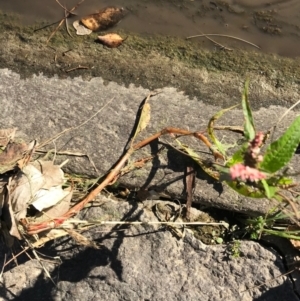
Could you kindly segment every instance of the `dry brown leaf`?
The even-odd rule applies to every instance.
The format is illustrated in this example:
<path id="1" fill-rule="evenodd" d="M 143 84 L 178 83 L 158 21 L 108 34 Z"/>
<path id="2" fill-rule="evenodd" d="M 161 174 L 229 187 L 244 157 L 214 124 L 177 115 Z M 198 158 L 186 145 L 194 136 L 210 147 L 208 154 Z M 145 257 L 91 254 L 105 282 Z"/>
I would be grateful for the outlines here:
<path id="1" fill-rule="evenodd" d="M 78 244 L 97 249 L 98 249 L 101 247 L 91 240 L 87 239 L 86 237 L 74 230 L 69 229 L 65 229 L 65 230 Z"/>
<path id="2" fill-rule="evenodd" d="M 150 121 L 151 113 L 151 107 L 149 103 L 149 100 L 152 95 L 150 93 L 144 101 L 144 105 L 140 109 L 141 111 L 136 130 L 133 137 L 133 141 L 137 136 L 138 134 L 146 128 Z"/>
<path id="3" fill-rule="evenodd" d="M 0 173 L 4 173 L 8 171 L 13 169 L 16 165 L 17 161 L 21 159 L 24 155 L 24 153 L 28 150 L 28 146 L 24 143 L 18 143 L 12 142 L 8 144 L 7 145 L 5 149 L 1 154 L 0 152 Z"/>
<path id="4" fill-rule="evenodd" d="M 40 222 L 56 218 L 61 216 L 69 210 L 71 201 L 73 194 L 73 190 L 70 186 L 64 190 L 68 194 L 59 202 L 52 207 L 43 211 L 33 218 L 34 222 Z"/>
<path id="5" fill-rule="evenodd" d="M 14 241 L 12 237 L 17 237 L 15 238 L 21 239 L 21 236 L 18 229 L 11 204 L 11 201 L 9 191 L 5 191 L 5 195 L 4 204 L 2 208 L 1 219 L 1 227 L 3 231 L 3 234 L 5 238 L 5 242 L 8 247 L 12 246 L 13 242 Z"/>
<path id="6" fill-rule="evenodd" d="M 45 181 L 40 171 L 32 165 L 30 163 L 17 173 L 14 177 L 10 178 L 9 182 L 7 186 L 10 202 L 15 218 L 18 222 L 21 218 L 25 218 L 27 213 L 27 207 L 32 201 L 37 192 L 43 187 Z"/>
<path id="7" fill-rule="evenodd" d="M 64 191 L 61 187 L 62 186 L 54 186 L 56 187 L 52 187 L 49 189 L 41 189 L 36 193 L 32 202 L 31 203 L 38 211 L 42 211 L 43 210 L 51 207 L 62 201 L 69 193 L 68 191 Z"/>
<path id="8" fill-rule="evenodd" d="M 127 37 L 124 39 L 120 36 L 119 35 L 114 33 L 110 33 L 102 36 L 98 36 L 98 38 L 99 42 L 105 46 L 109 47 L 110 48 L 116 48 L 120 46 L 127 38 Z"/>
<path id="9" fill-rule="evenodd" d="M 59 165 L 54 165 L 52 161 L 36 161 L 31 164 L 35 167 L 41 172 L 45 180 L 45 182 L 42 188 L 45 189 L 49 189 L 52 187 L 62 185 L 65 181 L 64 174 Z"/>
<path id="10" fill-rule="evenodd" d="M 37 248 L 41 247 L 46 243 L 50 241 L 58 238 L 61 237 L 68 235 L 68 234 L 69 233 L 62 229 L 53 229 L 43 235 L 39 240 L 31 244 L 32 248 Z"/>
<path id="11" fill-rule="evenodd" d="M 140 122 L 138 126 L 138 127 L 137 131 L 140 132 L 144 130 L 146 128 L 150 121 L 150 116 L 151 108 L 149 102 L 147 101 L 144 105 L 142 111 Z"/>
<path id="12" fill-rule="evenodd" d="M 4 185 L 1 187 L 0 196 L 0 215 L 1 219 L 0 226 L 0 232 L 2 236 L 4 239 L 6 246 L 11 247 L 13 247 L 12 246 L 14 242 L 14 237 L 12 236 L 16 236 L 17 238 L 21 238 L 14 219 L 13 212 L 9 203 L 9 195 L 8 195 L 6 187 Z M 11 234 L 10 232 L 11 229 Z"/>
<path id="13" fill-rule="evenodd" d="M 9 141 L 14 139 L 17 128 L 12 128 L 14 129 L 1 129 L 0 132 L 0 145 L 1 147 L 6 146 L 9 142 Z"/>
<path id="14" fill-rule="evenodd" d="M 109 28 L 117 24 L 124 16 L 124 10 L 125 9 L 112 6 L 111 7 L 107 7 L 101 10 L 97 13 L 89 15 L 81 19 L 80 21 L 84 26 L 93 31 L 102 30 L 108 29 Z"/>

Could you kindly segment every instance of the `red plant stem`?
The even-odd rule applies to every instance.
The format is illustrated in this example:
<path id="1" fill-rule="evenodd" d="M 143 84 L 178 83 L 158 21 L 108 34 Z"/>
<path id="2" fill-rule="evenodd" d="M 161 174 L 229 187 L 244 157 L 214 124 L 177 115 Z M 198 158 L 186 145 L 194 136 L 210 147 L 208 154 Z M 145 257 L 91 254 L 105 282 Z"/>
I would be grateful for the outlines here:
<path id="1" fill-rule="evenodd" d="M 147 145 L 161 136 L 167 134 L 188 135 L 192 135 L 197 138 L 201 140 L 213 153 L 216 158 L 224 158 L 221 154 L 213 150 L 212 146 L 208 139 L 200 132 L 191 132 L 187 130 L 180 129 L 171 127 L 168 127 L 132 146 L 120 160 L 113 170 L 111 170 L 106 177 L 103 182 L 92 191 L 82 200 L 71 208 L 63 215 L 59 218 L 40 223 L 30 224 L 26 225 L 26 229 L 28 234 L 34 234 L 42 231 L 47 230 L 58 227 L 60 225 L 67 219 L 77 214 L 81 210 L 83 209 L 85 205 L 91 201 L 107 186 L 111 184 L 120 173 L 121 170 L 133 152 Z"/>

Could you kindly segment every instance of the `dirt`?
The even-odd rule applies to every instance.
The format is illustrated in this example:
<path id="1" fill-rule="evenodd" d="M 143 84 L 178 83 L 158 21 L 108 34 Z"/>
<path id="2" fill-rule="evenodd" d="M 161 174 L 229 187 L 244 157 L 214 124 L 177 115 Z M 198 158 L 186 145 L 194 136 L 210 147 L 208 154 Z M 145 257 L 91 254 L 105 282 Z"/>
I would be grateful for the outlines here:
<path id="1" fill-rule="evenodd" d="M 69 37 L 64 26 L 59 30 L 47 44 L 48 39 L 55 26 L 38 30 L 49 23 L 37 24 L 33 26 L 23 26 L 18 19 L 6 14 L 0 14 L 0 37 L 5 43 L 0 46 L 0 68 L 8 68 L 20 74 L 24 78 L 41 73 L 50 77 L 56 75 L 61 78 L 82 76 L 86 80 L 96 77 L 101 77 L 107 82 L 112 81 L 126 85 L 134 84 L 151 90 L 167 86 L 173 86 L 193 97 L 201 98 L 202 93 L 198 86 L 199 70 L 205 70 L 211 74 L 217 75 L 225 72 L 243 78 L 260 75 L 267 78 L 273 88 L 287 90 L 300 82 L 300 68 L 299 59 L 285 58 L 260 52 L 255 50 L 251 51 L 236 50 L 230 51 L 220 49 L 213 51 L 201 48 L 193 42 L 179 37 L 169 37 L 161 35 L 147 35 L 133 34 L 117 28 L 116 32 L 124 37 L 129 36 L 126 41 L 119 49 L 108 49 L 96 42 L 97 33 L 87 36 L 76 36 L 73 29 L 71 29 L 73 37 Z M 275 104 L 288 105 L 279 100 L 266 100 L 265 105 Z M 221 100 L 215 99 L 215 104 L 220 104 Z M 232 87 L 228 86 L 228 95 Z M 221 103 L 228 104 L 224 99 Z M 257 106 L 262 104 L 257 102 Z"/>
<path id="2" fill-rule="evenodd" d="M 124 7 L 128 14 L 118 26 L 123 29 L 134 34 L 159 34 L 167 36 L 184 38 L 188 36 L 204 33 L 209 34 L 223 34 L 237 37 L 251 42 L 260 46 L 263 52 L 277 54 L 290 57 L 300 56 L 300 20 L 299 16 L 300 4 L 299 0 L 286 0 L 282 1 L 274 0 L 259 1 L 253 0 L 199 0 L 195 1 L 185 0 L 126 0 L 104 0 L 100 2 L 96 0 L 89 0 L 83 2 L 74 12 L 78 15 L 73 18 L 79 18 L 98 11 L 109 5 Z M 18 13 L 23 24 L 31 25 L 40 20 L 46 20 L 49 24 L 63 18 L 64 12 L 55 0 L 45 0 L 41 2 L 33 0 L 13 1 L 0 0 L 0 11 Z M 213 37 L 218 42 L 229 48 L 249 49 L 248 45 L 239 41 L 222 37 Z M 197 39 L 197 43 L 208 50 L 214 50 L 215 45 L 203 37 Z M 79 0 L 66 0 L 61 3 L 70 9 L 76 5 Z"/>

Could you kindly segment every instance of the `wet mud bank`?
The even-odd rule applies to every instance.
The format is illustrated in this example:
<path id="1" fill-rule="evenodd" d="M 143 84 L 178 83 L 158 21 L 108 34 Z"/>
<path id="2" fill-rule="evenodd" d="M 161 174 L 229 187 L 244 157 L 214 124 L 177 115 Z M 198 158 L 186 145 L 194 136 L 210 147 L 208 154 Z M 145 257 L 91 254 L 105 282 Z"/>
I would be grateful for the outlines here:
<path id="1" fill-rule="evenodd" d="M 37 30 L 48 24 L 39 24 L 32 26 L 21 26 L 17 18 L 1 13 L 0 35 L 2 43 L 0 47 L 0 68 L 7 68 L 20 74 L 22 78 L 30 77 L 34 74 L 43 74 L 50 77 L 57 75 L 61 78 L 73 77 L 81 77 L 86 80 L 96 77 L 101 77 L 108 82 L 112 81 L 127 86 L 131 84 L 152 90 L 168 86 L 174 87 L 190 96 L 211 104 L 215 104 L 219 106 L 226 106 L 239 102 L 242 85 L 246 78 L 250 79 L 251 98 L 254 109 L 263 106 L 276 105 L 289 106 L 297 100 L 300 80 L 300 58 L 285 58 L 270 54 L 265 54 L 257 50 L 234 50 L 230 51 L 217 48 L 213 51 L 201 48 L 200 44 L 185 39 L 158 35 L 138 35 L 116 28 L 109 30 L 129 39 L 118 49 L 107 49 L 95 41 L 99 33 L 94 33 L 89 36 L 77 36 L 71 27 L 72 38 L 63 25 L 47 45 L 47 40 L 55 26 Z"/>

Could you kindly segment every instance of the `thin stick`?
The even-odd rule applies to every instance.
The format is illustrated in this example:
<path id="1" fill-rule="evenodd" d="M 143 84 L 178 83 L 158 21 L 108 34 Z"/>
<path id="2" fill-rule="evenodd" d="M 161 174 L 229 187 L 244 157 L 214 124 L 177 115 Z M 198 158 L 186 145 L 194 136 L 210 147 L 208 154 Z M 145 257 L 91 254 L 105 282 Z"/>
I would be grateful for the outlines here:
<path id="1" fill-rule="evenodd" d="M 260 47 L 255 44 L 254 44 L 243 39 L 228 35 L 218 34 L 202 34 L 200 35 L 196 35 L 187 37 L 186 39 L 190 39 L 198 37 L 202 37 L 213 36 L 225 37 L 241 41 L 252 46 L 257 48 L 260 49 Z"/>
<path id="2" fill-rule="evenodd" d="M 17 256 L 13 255 L 15 256 L 13 257 L 5 263 L 4 268 L 6 266 L 11 262 L 15 260 L 15 257 L 17 257 L 21 255 L 21 254 L 27 252 L 25 251 L 29 250 L 29 247 L 27 247 L 25 248 L 16 255 Z"/>
<path id="3" fill-rule="evenodd" d="M 45 141 L 39 145 L 38 145 L 37 149 L 40 149 L 46 145 L 57 139 L 64 134 L 68 132 L 79 128 L 86 124 L 88 122 L 96 116 L 109 104 L 114 100 L 114 97 L 110 100 L 94 114 L 89 118 L 83 122 L 76 126 L 66 129 L 61 132 L 57 134 L 53 137 Z"/>
<path id="4" fill-rule="evenodd" d="M 233 49 L 226 47 L 223 45 L 217 42 L 210 38 L 206 35 L 204 36 L 213 43 L 220 47 L 222 51 L 224 48 L 225 50 L 232 51 Z"/>
<path id="5" fill-rule="evenodd" d="M 272 279 L 269 280 L 263 283 L 249 288 L 245 290 L 240 292 L 241 293 L 243 293 L 249 291 L 253 289 L 258 288 L 262 286 L 268 284 L 266 283 L 270 283 L 275 280 L 281 277 L 287 276 L 288 275 L 295 271 L 295 269 L 294 269 L 292 270 L 291 270 L 283 274 L 277 276 Z"/>
<path id="6" fill-rule="evenodd" d="M 213 125 L 213 129 L 218 130 L 228 130 L 234 132 L 241 133 L 239 134 L 244 134 L 244 128 L 239 126 L 219 126 L 215 125 L 214 127 Z"/>
<path id="7" fill-rule="evenodd" d="M 4 270 L 4 268 L 6 264 L 5 265 L 6 261 L 6 254 L 4 254 L 4 260 L 2 268 L 0 274 L 0 278 L 1 280 Z"/>
<path id="8" fill-rule="evenodd" d="M 71 33 L 70 32 L 68 22 L 68 15 L 66 6 L 64 7 L 65 11 L 64 9 L 65 15 L 65 20 L 67 33 L 68 33 L 70 37 L 73 37 Z"/>
<path id="9" fill-rule="evenodd" d="M 279 119 L 275 125 L 271 128 L 272 132 L 271 139 L 269 140 L 273 141 L 273 139 L 276 129 L 278 125 L 284 118 L 288 113 L 298 105 L 299 105 L 300 101 L 299 99 L 298 101 L 285 111 L 284 113 Z"/>
<path id="10" fill-rule="evenodd" d="M 279 119 L 276 124 L 276 127 L 288 113 L 300 103 L 300 100 L 298 100 L 298 101 L 285 111 L 285 112 Z"/>
<path id="11" fill-rule="evenodd" d="M 80 4 L 86 0 L 82 0 L 76 4 L 68 13 L 66 17 L 65 17 L 60 21 L 58 26 L 56 28 L 51 34 L 46 43 L 46 45 L 58 30 L 64 22 L 70 15 L 71 14 L 72 14 L 75 9 L 77 9 Z M 58 1 L 58 0 L 55 1 L 57 2 L 65 9 Z"/>
<path id="12" fill-rule="evenodd" d="M 91 69 L 89 67 L 85 66 L 78 65 L 78 66 L 67 70 L 64 72 L 68 73 L 72 71 L 74 71 L 80 69 Z"/>
<path id="13" fill-rule="evenodd" d="M 75 15 L 72 10 L 70 12 L 66 7 L 66 5 L 64 6 L 57 0 L 56 1 L 59 5 L 61 7 L 67 12 L 69 16 L 71 15 Z"/>
<path id="14" fill-rule="evenodd" d="M 51 34 L 49 38 L 47 39 L 46 43 L 47 45 L 50 40 L 55 34 L 58 30 L 65 20 L 65 18 L 63 18 L 59 23 L 59 24 L 56 28 Z"/>
<path id="15" fill-rule="evenodd" d="M 57 21 L 55 22 L 54 22 L 50 24 L 48 24 L 40 28 L 35 29 L 34 32 L 36 32 L 47 28 L 59 23 L 61 21 Z"/>
<path id="16" fill-rule="evenodd" d="M 108 225 L 113 225 L 117 224 L 124 225 L 145 225 L 143 224 L 152 225 L 191 225 L 189 226 L 195 225 L 193 226 L 202 225 L 222 225 L 224 226 L 229 225 L 223 222 L 218 223 L 214 223 L 196 222 L 180 222 L 160 221 L 146 222 L 140 221 L 142 222 L 134 221 L 136 222 L 130 221 L 99 221 L 98 223 Z M 94 223 L 96 223 L 98 222 L 96 220 Z"/>

